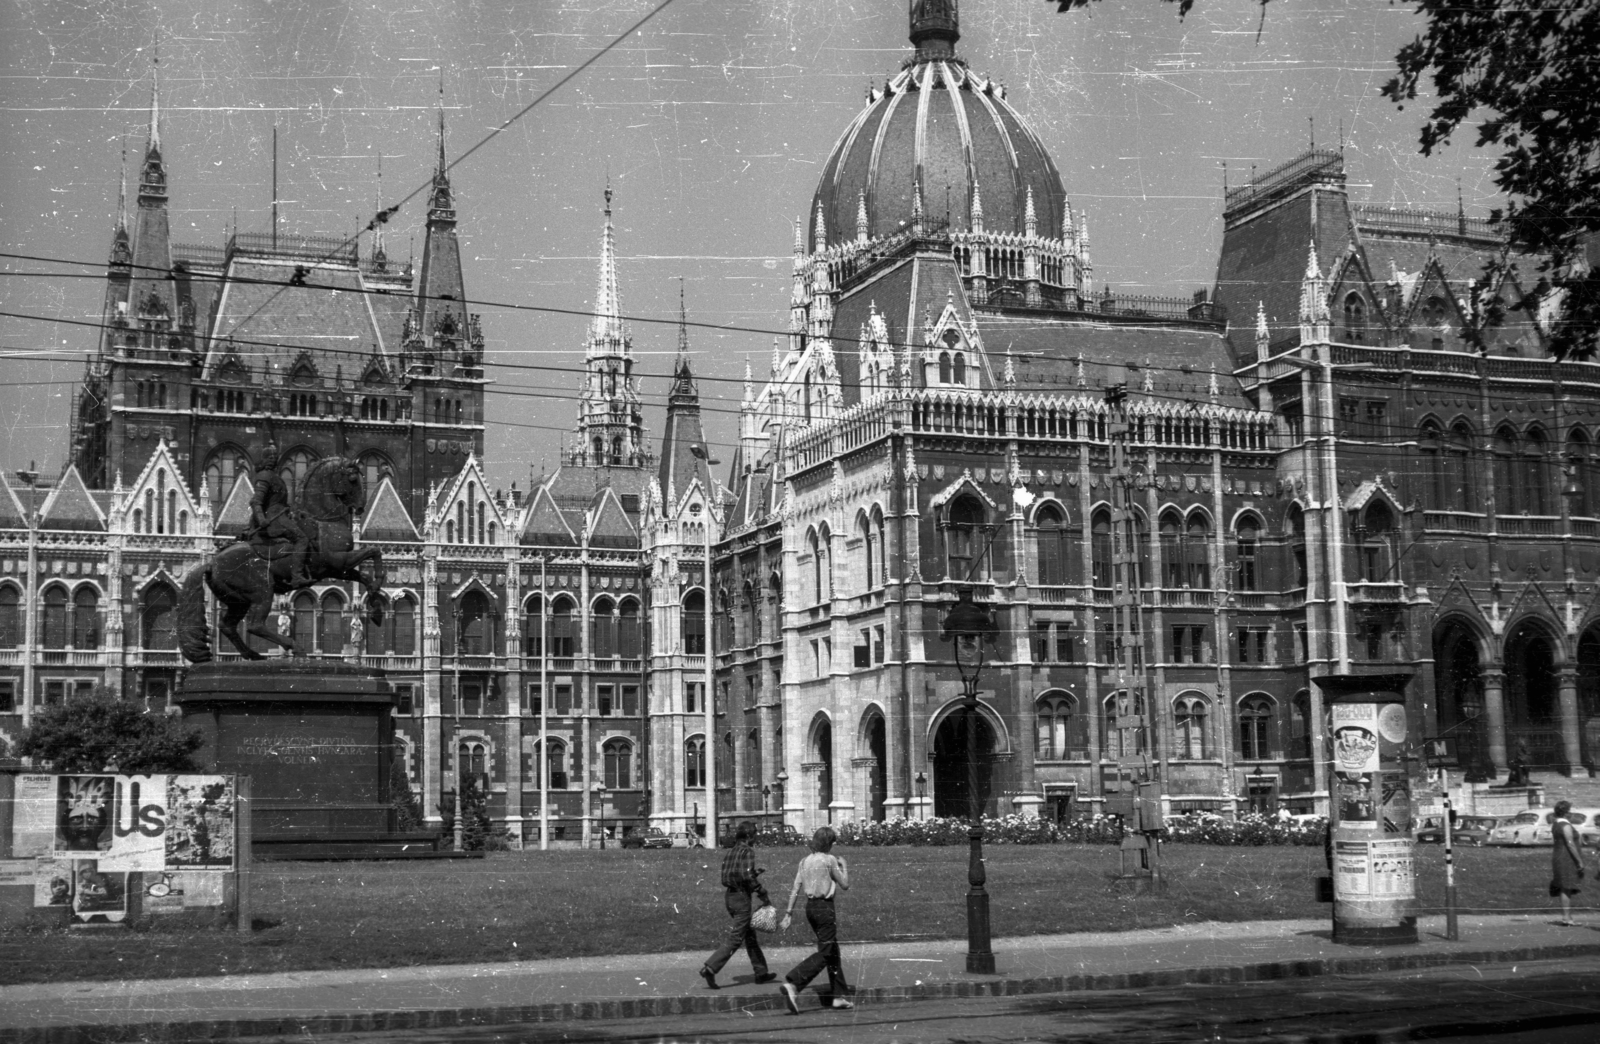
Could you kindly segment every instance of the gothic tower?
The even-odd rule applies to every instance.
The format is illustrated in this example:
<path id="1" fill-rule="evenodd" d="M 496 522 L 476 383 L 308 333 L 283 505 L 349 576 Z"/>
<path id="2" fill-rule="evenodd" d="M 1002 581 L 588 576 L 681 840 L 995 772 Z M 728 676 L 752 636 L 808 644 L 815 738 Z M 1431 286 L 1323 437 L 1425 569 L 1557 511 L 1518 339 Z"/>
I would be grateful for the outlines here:
<path id="1" fill-rule="evenodd" d="M 615 253 L 615 236 L 611 205 L 613 194 L 609 185 L 606 190 L 598 285 L 594 310 L 585 347 L 585 374 L 581 388 L 577 432 L 567 463 L 590 466 L 644 466 L 649 457 L 644 441 L 644 424 L 637 380 L 633 374 L 634 359 L 630 335 L 621 316 Z"/>

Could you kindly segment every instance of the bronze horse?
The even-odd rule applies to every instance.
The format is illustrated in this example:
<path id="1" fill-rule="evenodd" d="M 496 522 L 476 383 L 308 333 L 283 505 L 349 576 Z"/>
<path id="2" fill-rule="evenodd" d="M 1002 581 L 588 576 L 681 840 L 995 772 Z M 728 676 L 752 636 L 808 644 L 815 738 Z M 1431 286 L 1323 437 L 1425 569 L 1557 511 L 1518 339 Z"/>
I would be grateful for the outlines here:
<path id="1" fill-rule="evenodd" d="M 274 595 L 300 589 L 292 584 L 290 564 L 284 555 L 269 561 L 253 544 L 241 539 L 222 548 L 207 566 L 194 568 L 184 580 L 179 603 L 179 643 L 184 657 L 194 664 L 212 660 L 204 587 L 208 586 L 224 610 L 218 629 L 246 659 L 263 660 L 263 654 L 253 649 L 239 632 L 239 623 L 246 623 L 245 631 L 287 649 L 293 655 L 303 655 L 292 640 L 280 634 L 269 613 Z M 338 456 L 317 461 L 308 472 L 294 510 L 296 519 L 312 535 L 306 566 L 310 581 L 351 580 L 360 582 L 366 591 L 364 605 L 367 617 L 375 626 L 382 623 L 388 600 L 382 590 L 385 574 L 378 548 L 355 549 L 352 519 L 365 509 L 366 497 L 358 462 Z"/>

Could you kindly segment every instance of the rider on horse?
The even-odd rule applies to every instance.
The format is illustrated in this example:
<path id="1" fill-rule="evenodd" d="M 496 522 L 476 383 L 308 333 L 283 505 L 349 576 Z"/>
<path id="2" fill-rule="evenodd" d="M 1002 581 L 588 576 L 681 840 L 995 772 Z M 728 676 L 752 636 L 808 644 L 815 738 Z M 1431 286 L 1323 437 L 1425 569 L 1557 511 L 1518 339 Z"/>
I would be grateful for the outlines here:
<path id="1" fill-rule="evenodd" d="M 290 568 L 289 584 L 293 588 L 309 587 L 312 582 L 307 569 L 310 539 L 294 516 L 287 485 L 277 471 L 278 453 L 276 445 L 268 444 L 254 475 L 254 491 L 251 502 L 252 527 L 246 534 L 246 539 L 271 564 L 274 548 L 288 541 L 287 556 Z"/>

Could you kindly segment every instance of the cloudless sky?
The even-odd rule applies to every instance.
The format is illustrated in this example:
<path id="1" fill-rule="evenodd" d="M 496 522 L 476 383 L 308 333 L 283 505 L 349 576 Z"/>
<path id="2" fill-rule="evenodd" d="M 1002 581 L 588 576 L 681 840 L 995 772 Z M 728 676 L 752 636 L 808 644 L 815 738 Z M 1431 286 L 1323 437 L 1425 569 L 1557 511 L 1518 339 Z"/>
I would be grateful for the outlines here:
<path id="1" fill-rule="evenodd" d="M 281 231 L 348 234 L 426 180 L 433 164 L 440 72 L 452 160 L 659 3 L 653 0 L 0 0 L 0 250 L 103 263 L 109 249 L 123 145 L 134 180 L 146 136 L 152 49 L 159 48 L 163 137 L 175 241 L 221 246 L 229 226 L 264 231 L 269 221 L 272 128 L 279 128 Z M 615 187 L 622 305 L 631 316 L 675 321 L 681 279 L 692 322 L 777 332 L 786 328 L 792 219 L 806 211 L 823 161 L 873 83 L 881 85 L 909 54 L 905 0 L 674 0 L 644 28 L 453 170 L 466 279 L 490 345 L 487 462 L 499 485 L 551 468 L 574 419 L 578 374 L 505 369 L 496 362 L 581 367 L 584 319 L 490 304 L 586 310 L 594 294 L 603 187 Z M 1486 157 L 1462 139 L 1434 158 L 1417 155 L 1418 108 L 1401 111 L 1378 95 L 1398 49 L 1420 26 L 1410 9 L 1375 0 L 1275 0 L 1263 13 L 1253 0 L 1200 0 L 1185 21 L 1159 0 L 1108 0 L 1067 16 L 1041 0 L 962 0 L 962 56 L 1000 82 L 1051 150 L 1074 204 L 1088 216 L 1097 283 L 1128 293 L 1185 295 L 1214 281 L 1225 163 L 1232 185 L 1343 133 L 1353 197 L 1384 203 L 1455 209 L 1458 181 L 1470 215 L 1496 205 Z M 71 398 L 95 331 L 60 323 L 0 319 L 0 466 L 63 466 Z M 746 357 L 761 380 L 771 363 L 772 335 L 692 327 L 689 342 L 701 384 L 712 441 L 731 441 Z M 100 278 L 40 278 L 17 273 L 99 271 L 0 258 L 0 311 L 98 321 L 104 289 Z M 655 442 L 677 337 L 675 323 L 631 323 Z M 424 196 L 399 211 L 386 238 L 391 260 L 421 248 Z"/>

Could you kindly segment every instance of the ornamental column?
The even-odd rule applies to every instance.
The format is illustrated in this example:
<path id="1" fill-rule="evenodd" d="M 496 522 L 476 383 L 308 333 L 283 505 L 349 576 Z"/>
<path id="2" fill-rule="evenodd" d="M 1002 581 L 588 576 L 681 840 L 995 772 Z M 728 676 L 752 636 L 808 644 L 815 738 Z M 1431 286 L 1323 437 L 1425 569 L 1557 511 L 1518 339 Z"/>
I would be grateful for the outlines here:
<path id="1" fill-rule="evenodd" d="M 1487 718 L 1489 755 L 1497 774 L 1506 772 L 1508 767 L 1506 737 L 1504 695 L 1504 671 L 1499 665 L 1483 668 L 1481 674 L 1485 703 L 1485 714 Z"/>
<path id="2" fill-rule="evenodd" d="M 1573 666 L 1565 666 L 1558 671 L 1560 724 L 1563 748 L 1569 774 L 1574 774 L 1582 768 L 1581 732 L 1582 726 L 1579 714 L 1577 687 L 1577 669 Z"/>

